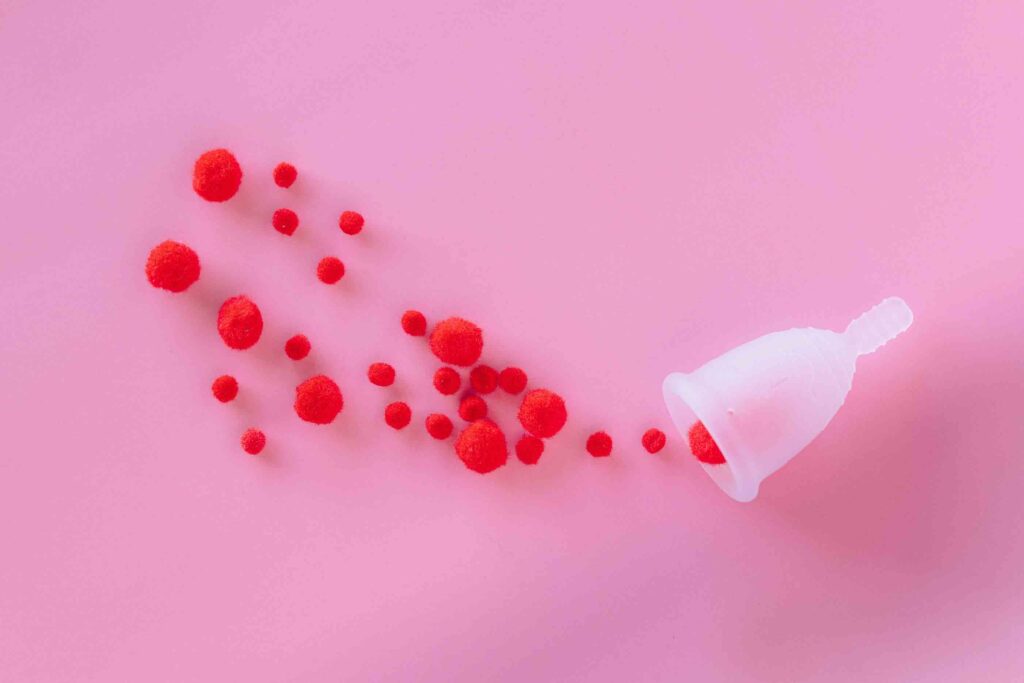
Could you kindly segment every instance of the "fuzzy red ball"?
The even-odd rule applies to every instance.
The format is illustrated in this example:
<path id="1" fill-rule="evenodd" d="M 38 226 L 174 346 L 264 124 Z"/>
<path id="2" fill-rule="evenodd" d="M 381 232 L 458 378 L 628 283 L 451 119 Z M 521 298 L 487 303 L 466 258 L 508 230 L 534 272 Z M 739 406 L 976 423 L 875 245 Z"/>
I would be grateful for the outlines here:
<path id="1" fill-rule="evenodd" d="M 501 429 L 493 422 L 487 419 L 482 419 L 474 422 L 461 432 L 455 444 L 455 449 L 458 456 L 469 469 L 482 474 L 493 471 L 507 462 L 508 450 L 505 436 Z"/>
<path id="2" fill-rule="evenodd" d="M 294 183 L 297 178 L 297 170 L 295 166 L 286 162 L 281 162 L 273 169 L 273 178 L 276 185 L 283 188 L 288 188 Z"/>
<path id="3" fill-rule="evenodd" d="M 451 395 L 457 392 L 461 385 L 461 378 L 457 371 L 448 367 L 441 367 L 435 373 L 433 379 L 433 385 L 442 395 Z"/>
<path id="4" fill-rule="evenodd" d="M 517 367 L 507 367 L 499 373 L 498 383 L 501 389 L 506 392 L 513 395 L 521 393 L 525 388 L 527 384 L 527 375 L 523 370 Z"/>
<path id="5" fill-rule="evenodd" d="M 458 410 L 459 415 L 464 421 L 471 422 L 486 417 L 488 413 L 488 407 L 486 402 L 478 396 L 474 395 L 470 395 L 463 398 L 460 403 Z"/>
<path id="6" fill-rule="evenodd" d="M 612 439 L 606 432 L 600 431 L 590 435 L 587 440 L 586 445 L 586 449 L 593 457 L 605 457 L 610 455 L 612 451 L 613 443 Z"/>
<path id="7" fill-rule="evenodd" d="M 387 405 L 385 409 L 385 420 L 388 425 L 396 430 L 400 430 L 406 427 L 409 423 L 411 419 L 411 408 L 404 402 L 394 402 Z"/>
<path id="8" fill-rule="evenodd" d="M 472 369 L 470 376 L 470 384 L 475 391 L 481 394 L 487 394 L 491 393 L 497 388 L 498 384 L 499 376 L 497 371 L 489 366 L 485 365 L 480 365 Z"/>
<path id="9" fill-rule="evenodd" d="M 567 412 L 564 400 L 558 394 L 546 389 L 537 389 L 529 392 L 524 396 L 518 412 L 518 419 L 526 431 L 540 438 L 550 438 L 559 432 L 565 424 L 567 419 Z"/>
<path id="10" fill-rule="evenodd" d="M 318 375 L 308 379 L 296 387 L 296 397 L 294 405 L 295 412 L 302 420 L 316 424 L 330 424 L 343 408 L 343 397 L 337 384 L 331 379 L 324 375 Z"/>
<path id="11" fill-rule="evenodd" d="M 361 232 L 365 222 L 363 216 L 357 212 L 351 211 L 344 211 L 339 218 L 339 228 L 346 234 L 351 235 L 355 235 Z"/>
<path id="12" fill-rule="evenodd" d="M 518 459 L 525 464 L 529 465 L 536 464 L 539 460 L 544 450 L 544 442 L 540 439 L 531 435 L 523 435 L 516 444 L 515 449 Z"/>
<path id="13" fill-rule="evenodd" d="M 266 435 L 261 431 L 254 428 L 248 428 L 242 435 L 240 441 L 242 447 L 248 454 L 256 455 L 264 450 L 266 443 Z"/>
<path id="14" fill-rule="evenodd" d="M 445 440 L 450 436 L 453 430 L 453 423 L 446 415 L 434 413 L 427 416 L 425 423 L 427 432 L 434 438 L 438 440 Z"/>
<path id="15" fill-rule="evenodd" d="M 214 380 L 211 387 L 212 393 L 220 402 L 225 403 L 232 401 L 237 397 L 239 388 L 237 380 L 233 376 L 227 375 L 222 375 Z"/>
<path id="16" fill-rule="evenodd" d="M 234 196 L 240 187 L 243 175 L 242 170 L 237 160 L 231 152 L 225 149 L 215 149 L 203 153 L 195 162 L 193 173 L 193 187 L 196 193 L 204 199 L 213 202 L 223 202 Z"/>
<path id="17" fill-rule="evenodd" d="M 299 217 L 293 210 L 286 208 L 281 208 L 274 212 L 272 218 L 272 224 L 275 230 L 287 236 L 291 236 L 296 230 L 299 225 Z"/>
<path id="18" fill-rule="evenodd" d="M 285 350 L 286 354 L 290 359 L 298 361 L 307 357 L 311 350 L 311 343 L 305 335 L 301 334 L 297 334 L 287 340 L 285 344 Z"/>
<path id="19" fill-rule="evenodd" d="M 454 317 L 444 320 L 436 325 L 430 336 L 430 345 L 433 352 L 441 361 L 453 365 L 466 367 L 476 363 L 482 353 L 483 345 L 482 329 L 465 319 Z"/>
<path id="20" fill-rule="evenodd" d="M 666 436 L 664 432 L 656 428 L 651 428 L 644 433 L 641 440 L 644 448 L 650 453 L 657 453 L 663 449 L 666 444 Z"/>
<path id="21" fill-rule="evenodd" d="M 257 305 L 244 295 L 241 295 L 227 299 L 219 309 L 217 326 L 221 337 L 230 348 L 241 350 L 247 349 L 256 344 L 260 337 L 263 329 L 263 320 L 260 310 Z"/>
<path id="22" fill-rule="evenodd" d="M 322 258 L 317 267 L 317 275 L 321 282 L 328 284 L 335 284 L 345 275 L 345 267 L 343 262 L 339 259 L 332 256 Z"/>
<path id="23" fill-rule="evenodd" d="M 186 245 L 172 240 L 168 240 L 159 244 L 152 249 L 147 260 L 145 270 L 148 281 L 155 287 L 176 293 L 184 291 L 199 279 L 200 273 L 200 264 L 198 256 L 195 251 Z"/>
<path id="24" fill-rule="evenodd" d="M 406 333 L 412 336 L 421 336 L 425 335 L 427 323 L 425 316 L 421 312 L 414 310 L 407 310 L 403 315 L 401 319 L 401 326 Z"/>
<path id="25" fill-rule="evenodd" d="M 389 364 L 381 362 L 375 362 L 369 366 L 367 375 L 370 382 L 374 385 L 384 387 L 394 384 L 396 374 L 394 368 Z"/>
<path id="26" fill-rule="evenodd" d="M 690 428 L 688 432 L 688 438 L 691 451 L 696 458 L 700 461 L 707 464 L 714 465 L 724 464 L 726 461 L 722 452 L 705 426 L 702 421 L 697 421 Z"/>

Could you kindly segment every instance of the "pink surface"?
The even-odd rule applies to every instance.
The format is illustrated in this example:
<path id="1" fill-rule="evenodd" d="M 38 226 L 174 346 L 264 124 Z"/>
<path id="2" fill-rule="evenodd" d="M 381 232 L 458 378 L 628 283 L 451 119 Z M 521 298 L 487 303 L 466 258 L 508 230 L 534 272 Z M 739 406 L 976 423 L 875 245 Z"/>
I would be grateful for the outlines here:
<path id="1" fill-rule="evenodd" d="M 472 3 L 167 3 L 7 3 L 0 19 L 0 141 L 3 241 L 0 247 L 0 539 L 0 681 L 902 681 L 1014 681 L 1024 676 L 1022 498 L 1024 343 L 1021 198 L 1024 173 L 1024 6 L 1012 3 L 795 3 L 785 10 L 758 3 Z M 744 507 L 726 498 L 685 454 L 678 435 L 658 457 L 642 452 L 638 438 L 650 424 L 668 428 L 659 381 L 763 332 L 799 325 L 838 327 L 888 294 L 905 297 L 918 318 L 910 333 L 861 363 L 850 399 L 828 430 Z M 424 346 L 400 333 L 396 319 L 410 305 L 436 317 L 459 312 L 485 325 L 491 361 L 521 363 L 537 382 L 564 392 L 572 420 L 535 469 L 513 463 L 487 478 L 472 474 L 420 429 L 423 415 L 444 403 L 428 386 L 434 364 Z M 178 298 L 146 286 L 141 270 L 149 247 L 168 236 L 192 243 L 204 261 L 202 281 Z M 240 196 L 226 205 L 205 204 L 190 192 L 188 170 L 197 153 L 219 144 L 235 149 L 247 173 Z M 217 339 L 213 319 L 220 300 L 243 290 L 262 304 L 268 329 L 252 352 L 232 353 Z M 317 368 L 337 376 L 348 404 L 330 428 L 301 424 L 290 410 L 293 385 Z M 382 426 L 382 405 L 397 395 L 414 405 L 416 428 L 398 434 Z M 349 275 L 333 290 L 313 279 L 316 260 L 330 252 L 345 258 Z M 224 371 L 241 378 L 242 398 L 224 407 L 209 397 L 209 382 Z M 585 434 L 600 427 L 617 437 L 616 454 L 598 462 L 583 453 Z M 371 360 L 389 360 L 400 372 L 393 392 L 369 386 L 363 372 Z M 271 444 L 258 460 L 242 453 L 236 440 L 250 423 L 265 429 Z M 292 205 L 304 223 L 290 241 L 269 228 L 271 211 Z M 310 335 L 315 351 L 299 366 L 284 358 L 280 345 L 297 330 Z M 272 165 L 287 158 L 300 168 L 301 180 L 288 193 L 270 184 Z M 369 217 L 364 236 L 345 238 L 333 222 L 344 207 Z"/>

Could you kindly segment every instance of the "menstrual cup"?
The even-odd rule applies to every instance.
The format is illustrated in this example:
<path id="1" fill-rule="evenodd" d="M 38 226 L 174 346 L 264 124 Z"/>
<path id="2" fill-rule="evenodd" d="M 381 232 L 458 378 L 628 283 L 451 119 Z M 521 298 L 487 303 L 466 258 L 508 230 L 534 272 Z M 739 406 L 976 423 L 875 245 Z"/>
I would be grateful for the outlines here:
<path id="1" fill-rule="evenodd" d="M 724 456 L 724 464 L 701 464 L 709 475 L 729 496 L 744 503 L 755 499 L 762 481 L 796 455 L 825 428 L 845 400 L 851 386 L 858 356 L 871 353 L 910 327 L 914 316 L 905 302 L 896 297 L 887 299 L 851 322 L 843 333 L 813 328 L 797 328 L 768 334 L 740 346 L 712 360 L 690 373 L 670 373 L 663 382 L 663 393 L 672 420 L 685 439 L 695 421 L 702 422 Z"/>

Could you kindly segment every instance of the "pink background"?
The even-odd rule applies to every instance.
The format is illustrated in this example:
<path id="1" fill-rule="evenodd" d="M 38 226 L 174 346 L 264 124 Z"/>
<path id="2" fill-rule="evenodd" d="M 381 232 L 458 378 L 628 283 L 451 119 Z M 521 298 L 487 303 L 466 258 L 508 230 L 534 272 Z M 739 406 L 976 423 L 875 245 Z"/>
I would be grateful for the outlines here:
<path id="1" fill-rule="evenodd" d="M 0 11 L 0 320 L 0 680 L 9 681 L 1010 681 L 1024 677 L 1024 541 L 1022 535 L 1024 172 L 1024 4 L 991 2 L 675 3 L 450 2 L 439 8 L 411 2 L 7 2 Z M 918 317 L 910 333 L 861 363 L 850 399 L 828 430 L 744 507 L 723 496 L 673 437 L 658 457 L 641 451 L 637 438 L 651 423 L 668 429 L 659 381 L 764 332 L 802 324 L 837 328 L 886 295 L 904 296 Z M 491 363 L 522 363 L 535 382 L 564 392 L 572 420 L 535 469 L 511 464 L 488 478 L 473 474 L 420 429 L 426 411 L 449 406 L 428 385 L 434 364 L 422 342 L 400 334 L 396 318 L 411 305 L 436 318 L 461 313 L 485 326 Z M 141 272 L 149 247 L 168 236 L 193 244 L 204 260 L 202 281 L 178 298 L 148 287 Z M 234 149 L 248 173 L 238 198 L 222 206 L 200 202 L 189 189 L 190 164 L 201 150 L 223 145 Z M 247 354 L 225 349 L 213 327 L 219 301 L 243 290 L 260 302 L 268 322 L 263 341 Z M 289 408 L 295 383 L 318 369 L 337 377 L 348 401 L 340 420 L 325 429 L 301 423 Z M 383 403 L 404 395 L 416 410 L 415 427 L 397 434 L 381 424 Z M 344 257 L 350 273 L 336 289 L 314 281 L 313 266 L 327 252 Z M 224 407 L 209 397 L 209 381 L 224 371 L 243 381 L 242 399 Z M 582 452 L 584 435 L 600 427 L 617 437 L 614 457 L 598 462 Z M 401 380 L 391 392 L 368 386 L 365 365 L 380 358 L 396 364 Z M 300 329 L 312 338 L 315 353 L 299 366 L 283 358 L 282 340 Z M 271 446 L 258 460 L 239 451 L 238 434 L 252 423 L 267 431 Z M 271 210 L 292 205 L 304 223 L 290 241 L 268 227 Z M 364 236 L 346 239 L 333 223 L 342 208 L 357 208 L 370 219 Z M 269 169 L 288 158 L 303 174 L 291 192 L 272 187 Z M 506 427 L 514 402 L 495 400 Z"/>

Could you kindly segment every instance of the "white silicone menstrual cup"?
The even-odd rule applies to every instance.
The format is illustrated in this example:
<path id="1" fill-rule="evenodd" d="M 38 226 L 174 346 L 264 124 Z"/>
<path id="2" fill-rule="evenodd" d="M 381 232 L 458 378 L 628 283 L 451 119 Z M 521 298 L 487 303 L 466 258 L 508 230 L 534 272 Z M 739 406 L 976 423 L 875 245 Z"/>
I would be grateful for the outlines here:
<path id="1" fill-rule="evenodd" d="M 719 465 L 700 464 L 726 493 L 742 503 L 756 498 L 762 480 L 780 468 L 820 433 L 842 405 L 851 386 L 857 357 L 872 352 L 910 327 L 914 316 L 902 298 L 888 298 L 850 323 L 843 333 L 813 328 L 797 328 L 768 334 L 742 345 L 710 361 L 689 374 L 676 372 L 667 376 L 663 384 L 664 397 L 674 423 L 685 440 L 692 423 L 701 420 L 727 460 Z"/>

